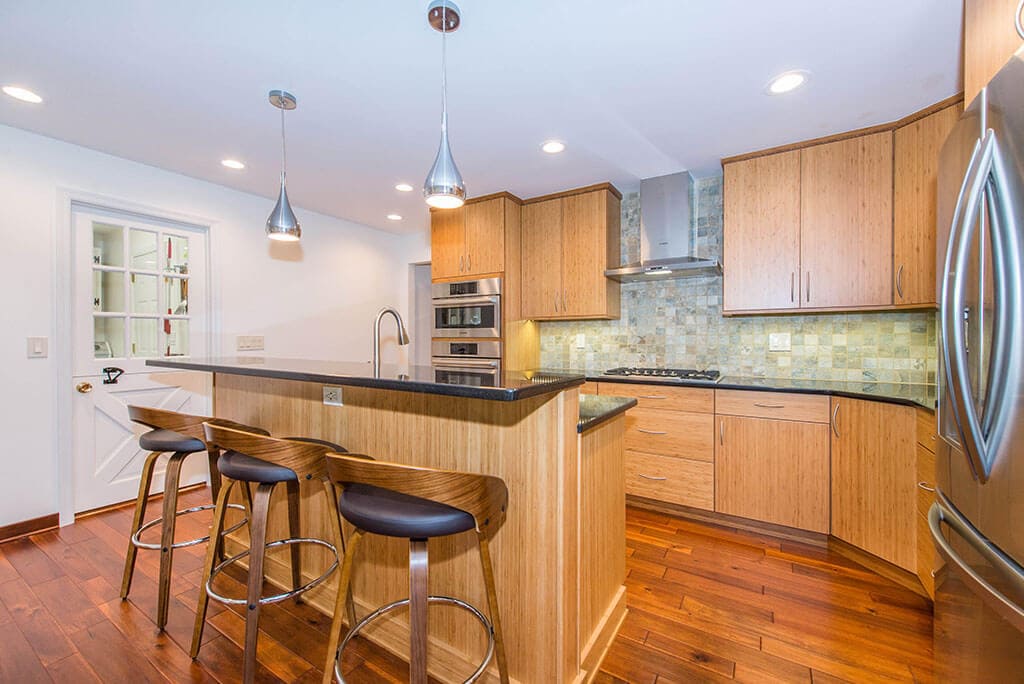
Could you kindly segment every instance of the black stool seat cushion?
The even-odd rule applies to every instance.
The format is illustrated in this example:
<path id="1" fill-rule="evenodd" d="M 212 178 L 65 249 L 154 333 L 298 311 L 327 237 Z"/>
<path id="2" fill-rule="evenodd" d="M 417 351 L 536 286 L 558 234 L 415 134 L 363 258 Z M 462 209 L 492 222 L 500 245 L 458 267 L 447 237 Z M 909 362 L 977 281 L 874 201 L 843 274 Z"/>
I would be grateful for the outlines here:
<path id="1" fill-rule="evenodd" d="M 161 429 L 155 429 L 144 434 L 139 437 L 139 444 L 142 449 L 154 452 L 197 452 L 206 450 L 206 446 L 203 441 L 169 430 Z"/>
<path id="2" fill-rule="evenodd" d="M 245 482 L 265 483 L 269 484 L 297 480 L 297 475 L 292 469 L 233 451 L 227 451 L 219 457 L 217 466 L 220 473 L 229 478 Z"/>
<path id="3" fill-rule="evenodd" d="M 475 525 L 473 517 L 467 512 L 439 503 L 364 484 L 353 484 L 345 486 L 339 500 L 339 510 L 345 519 L 357 527 L 368 532 L 387 536 L 420 539 L 450 535 L 474 529 Z"/>

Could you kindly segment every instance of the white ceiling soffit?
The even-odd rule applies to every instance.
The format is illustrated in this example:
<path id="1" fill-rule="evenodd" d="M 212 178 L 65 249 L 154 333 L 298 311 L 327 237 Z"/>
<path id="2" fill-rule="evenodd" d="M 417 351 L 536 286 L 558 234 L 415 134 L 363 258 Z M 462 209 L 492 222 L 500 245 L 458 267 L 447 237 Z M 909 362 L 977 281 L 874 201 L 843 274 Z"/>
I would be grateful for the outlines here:
<path id="1" fill-rule="evenodd" d="M 637 188 L 640 179 L 689 169 L 698 174 L 714 172 L 721 157 L 889 121 L 958 92 L 962 3 L 958 0 L 773 0 L 651 0 L 632 2 L 600 0 L 459 0 L 464 23 L 449 39 L 449 105 L 452 148 L 471 197 L 506 189 L 523 198 L 609 179 L 625 190 Z M 419 190 L 439 144 L 440 36 L 426 24 L 426 0 L 352 1 L 181 0 L 176 2 L 39 0 L 0 3 L 0 82 L 28 86 L 46 99 L 36 107 L 0 96 L 0 122 L 267 197 L 269 211 L 279 184 L 279 112 L 267 103 L 268 90 L 283 87 L 298 96 L 298 110 L 288 113 L 289 193 L 296 208 L 320 212 L 400 233 L 422 231 L 430 221 Z M 774 98 L 763 93 L 770 78 L 791 68 L 811 71 L 806 87 Z M 538 147 L 549 137 L 568 142 L 562 155 L 546 155 Z M 218 164 L 225 156 L 243 160 L 248 168 L 234 173 Z M 396 192 L 399 181 L 414 185 L 414 193 Z M 385 219 L 389 212 L 405 216 L 399 223 Z"/>

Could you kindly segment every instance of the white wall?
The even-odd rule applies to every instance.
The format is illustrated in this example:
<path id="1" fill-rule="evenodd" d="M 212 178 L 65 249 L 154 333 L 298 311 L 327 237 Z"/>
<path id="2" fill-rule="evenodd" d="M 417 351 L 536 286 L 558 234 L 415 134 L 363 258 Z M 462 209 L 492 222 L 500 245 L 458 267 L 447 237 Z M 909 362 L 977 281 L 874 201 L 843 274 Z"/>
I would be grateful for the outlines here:
<path id="1" fill-rule="evenodd" d="M 211 278 L 214 296 L 214 353 L 233 354 L 237 334 L 265 334 L 266 356 L 345 360 L 370 360 L 372 315 L 383 305 L 395 305 L 404 313 L 408 306 L 408 262 L 422 257 L 423 236 L 402 237 L 296 208 L 304 234 L 299 246 L 272 245 L 263 235 L 263 226 L 274 201 L 0 125 L 0 265 L 0 282 L 3 331 L 0 340 L 0 439 L 0 525 L 57 512 L 56 402 L 55 387 L 59 359 L 68 352 L 66 331 L 56 330 L 55 240 L 65 238 L 65 216 L 58 211 L 58 199 L 66 189 L 172 213 L 202 217 L 211 221 Z M 50 340 L 49 359 L 26 359 L 26 336 L 47 336 Z M 397 359 L 393 338 L 388 341 L 385 362 Z"/>

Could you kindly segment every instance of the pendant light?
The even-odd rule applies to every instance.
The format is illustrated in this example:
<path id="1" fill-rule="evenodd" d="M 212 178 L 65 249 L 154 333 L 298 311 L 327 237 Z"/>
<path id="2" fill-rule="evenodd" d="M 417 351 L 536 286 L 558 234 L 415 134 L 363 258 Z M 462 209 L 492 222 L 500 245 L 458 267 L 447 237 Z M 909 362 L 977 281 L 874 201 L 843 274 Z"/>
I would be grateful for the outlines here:
<path id="1" fill-rule="evenodd" d="M 428 7 L 428 21 L 432 27 L 442 33 L 442 102 L 441 139 L 436 158 L 425 181 L 423 190 L 426 203 L 433 207 L 443 209 L 462 207 L 466 196 L 465 185 L 453 159 L 449 144 L 448 133 L 446 86 L 446 37 L 448 32 L 454 31 L 460 26 L 460 15 L 458 7 L 447 0 L 434 0 Z"/>
<path id="2" fill-rule="evenodd" d="M 296 99 L 292 94 L 282 90 L 272 90 L 269 94 L 270 103 L 281 110 L 282 168 L 280 178 L 280 190 L 277 202 L 266 222 L 266 231 L 267 237 L 273 240 L 288 242 L 298 241 L 301 236 L 301 227 L 290 205 L 286 189 L 286 150 L 284 116 L 285 110 L 294 110 L 297 105 Z"/>

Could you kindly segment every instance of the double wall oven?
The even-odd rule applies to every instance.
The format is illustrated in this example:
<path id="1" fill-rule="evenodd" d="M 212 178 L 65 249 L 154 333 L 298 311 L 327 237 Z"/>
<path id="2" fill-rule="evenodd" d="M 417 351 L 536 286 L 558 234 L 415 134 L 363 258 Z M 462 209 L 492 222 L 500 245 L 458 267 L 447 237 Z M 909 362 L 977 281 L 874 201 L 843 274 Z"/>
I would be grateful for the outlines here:
<path id="1" fill-rule="evenodd" d="M 433 320 L 431 358 L 436 382 L 485 386 L 496 386 L 500 380 L 502 355 L 501 324 L 501 278 L 486 278 L 476 280 L 432 284 Z"/>

